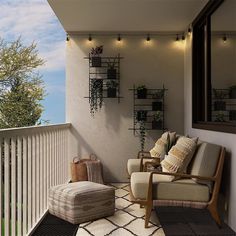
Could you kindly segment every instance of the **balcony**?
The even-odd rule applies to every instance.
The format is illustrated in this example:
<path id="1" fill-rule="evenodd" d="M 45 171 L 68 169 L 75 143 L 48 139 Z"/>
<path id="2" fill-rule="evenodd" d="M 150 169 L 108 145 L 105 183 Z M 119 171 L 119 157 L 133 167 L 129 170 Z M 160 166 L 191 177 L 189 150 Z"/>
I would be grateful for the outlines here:
<path id="1" fill-rule="evenodd" d="M 1 235 L 9 236 L 20 235 L 28 235 L 44 215 L 48 208 L 48 191 L 51 186 L 68 182 L 69 178 L 68 172 L 69 168 L 68 153 L 68 139 L 70 124 L 53 125 L 0 130 L 0 174 L 1 178 L 0 185 L 1 192 L 0 199 L 0 211 L 1 219 L 0 223 Z"/>

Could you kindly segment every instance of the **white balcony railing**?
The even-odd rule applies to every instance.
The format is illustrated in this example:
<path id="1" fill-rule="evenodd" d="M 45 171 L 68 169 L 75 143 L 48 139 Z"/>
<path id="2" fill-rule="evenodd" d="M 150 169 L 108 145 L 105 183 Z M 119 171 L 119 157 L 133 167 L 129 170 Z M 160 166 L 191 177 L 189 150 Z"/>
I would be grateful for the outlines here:
<path id="1" fill-rule="evenodd" d="M 1 176 L 0 187 L 1 191 L 0 198 L 0 235 L 9 236 L 16 236 L 14 235 L 24 236 L 28 234 L 41 218 L 48 209 L 47 198 L 48 200 L 48 191 L 51 186 L 67 182 L 69 178 L 68 173 L 68 133 L 70 124 L 64 124 L 60 125 L 55 125 L 10 129 L 0 130 L 0 178 Z"/>

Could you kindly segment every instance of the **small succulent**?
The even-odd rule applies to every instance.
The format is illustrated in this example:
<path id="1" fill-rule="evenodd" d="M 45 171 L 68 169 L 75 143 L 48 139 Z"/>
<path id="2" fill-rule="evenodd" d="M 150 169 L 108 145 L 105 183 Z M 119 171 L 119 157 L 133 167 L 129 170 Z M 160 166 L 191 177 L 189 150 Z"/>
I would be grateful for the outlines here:
<path id="1" fill-rule="evenodd" d="M 116 81 L 112 80 L 110 82 L 109 80 L 106 84 L 107 88 L 116 88 L 118 84 Z"/>
<path id="2" fill-rule="evenodd" d="M 147 88 L 146 87 L 145 85 L 141 85 L 137 87 L 138 92 L 139 90 L 143 90 Z"/>
<path id="3" fill-rule="evenodd" d="M 213 88 L 213 93 L 215 98 L 218 99 L 224 99 L 227 95 L 225 91 L 224 90 L 214 89 Z"/>
<path id="4" fill-rule="evenodd" d="M 152 98 L 155 99 L 162 99 L 164 95 L 165 91 L 165 89 L 161 89 L 157 91 L 152 94 Z"/>
<path id="5" fill-rule="evenodd" d="M 161 121 L 162 121 L 161 114 L 160 110 L 159 112 L 158 110 L 153 116 L 153 120 L 158 121 L 156 122 Z"/>
<path id="6" fill-rule="evenodd" d="M 107 62 L 107 64 L 110 69 L 114 69 L 117 58 L 117 57 L 113 58 L 109 58 Z"/>
<path id="7" fill-rule="evenodd" d="M 225 114 L 221 112 L 217 114 L 215 120 L 215 122 L 225 122 L 224 115 Z"/>

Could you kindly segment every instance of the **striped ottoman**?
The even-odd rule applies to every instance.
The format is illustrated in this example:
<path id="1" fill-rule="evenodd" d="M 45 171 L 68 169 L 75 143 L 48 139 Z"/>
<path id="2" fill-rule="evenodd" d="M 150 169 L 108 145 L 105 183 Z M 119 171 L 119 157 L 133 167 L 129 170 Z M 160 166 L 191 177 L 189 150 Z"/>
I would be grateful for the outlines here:
<path id="1" fill-rule="evenodd" d="M 107 186 L 100 184 L 92 182 L 86 181 L 78 182 L 60 185 L 52 187 L 49 192 L 49 212 L 54 215 L 69 222 L 73 224 L 77 224 L 107 216 L 113 215 L 115 210 L 115 191 L 113 187 Z"/>

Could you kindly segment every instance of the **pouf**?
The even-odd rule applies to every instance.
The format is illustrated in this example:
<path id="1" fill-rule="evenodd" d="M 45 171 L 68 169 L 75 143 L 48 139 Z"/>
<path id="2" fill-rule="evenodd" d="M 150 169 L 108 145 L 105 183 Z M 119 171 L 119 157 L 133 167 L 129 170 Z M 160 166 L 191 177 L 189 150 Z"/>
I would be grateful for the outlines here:
<path id="1" fill-rule="evenodd" d="M 108 216 L 113 215 L 115 210 L 115 192 L 114 188 L 109 186 L 105 186 L 105 185 L 87 181 L 64 184 L 52 187 L 49 191 L 49 212 L 52 214 L 73 224 L 77 224 L 89 221 Z"/>

